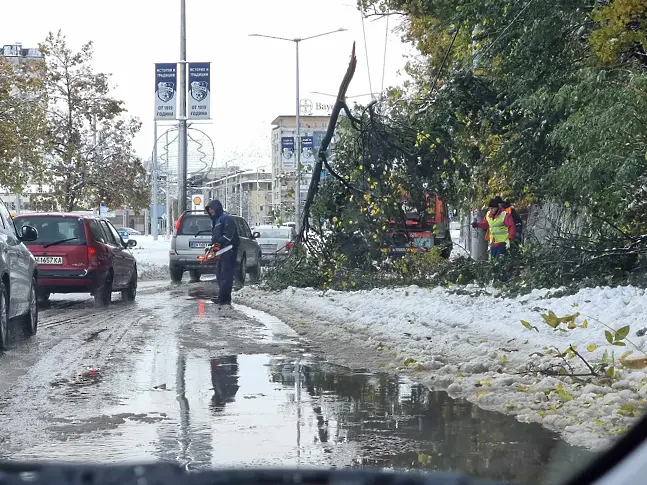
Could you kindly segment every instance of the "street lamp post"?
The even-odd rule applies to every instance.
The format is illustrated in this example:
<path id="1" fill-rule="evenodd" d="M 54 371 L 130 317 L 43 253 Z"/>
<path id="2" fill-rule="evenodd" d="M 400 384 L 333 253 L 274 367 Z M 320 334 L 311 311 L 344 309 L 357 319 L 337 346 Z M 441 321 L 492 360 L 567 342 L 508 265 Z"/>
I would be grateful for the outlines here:
<path id="1" fill-rule="evenodd" d="M 158 184 L 158 169 L 157 164 L 158 154 L 157 149 L 158 127 L 156 119 L 154 122 L 154 138 L 155 140 L 153 148 L 152 162 L 151 166 L 152 178 L 152 209 L 153 213 L 151 219 L 151 225 L 153 240 L 158 241 L 158 191 L 159 193 Z"/>
<path id="2" fill-rule="evenodd" d="M 296 176 L 295 199 L 295 228 L 298 233 L 301 227 L 301 170 L 300 161 L 301 157 L 300 122 L 300 95 L 299 90 L 300 86 L 299 77 L 299 43 L 303 41 L 312 39 L 339 32 L 348 31 L 344 27 L 339 29 L 303 38 L 288 38 L 259 34 L 248 34 L 252 37 L 261 37 L 292 42 L 295 42 L 296 52 L 296 116 L 295 141 L 294 148 L 296 152 Z"/>
<path id="3" fill-rule="evenodd" d="M 180 37 L 179 101 L 178 152 L 178 213 L 181 214 L 187 209 L 187 168 L 188 163 L 187 158 L 187 147 L 188 143 L 187 128 L 187 118 L 186 93 L 187 81 L 186 44 L 186 9 L 185 0 L 181 0 Z"/>

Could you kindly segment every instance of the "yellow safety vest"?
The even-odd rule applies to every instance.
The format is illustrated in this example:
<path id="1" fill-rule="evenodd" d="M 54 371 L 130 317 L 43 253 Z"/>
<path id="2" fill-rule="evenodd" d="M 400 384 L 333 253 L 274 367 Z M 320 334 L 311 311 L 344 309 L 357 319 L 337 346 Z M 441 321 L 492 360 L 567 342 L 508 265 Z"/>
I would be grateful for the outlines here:
<path id="1" fill-rule="evenodd" d="M 492 217 L 489 211 L 486 216 L 486 219 L 488 223 L 490 238 L 489 237 L 490 244 L 497 243 L 497 244 L 504 243 L 508 241 L 509 237 L 508 227 L 505 225 L 504 221 L 507 214 L 505 211 L 501 211 L 496 217 Z"/>

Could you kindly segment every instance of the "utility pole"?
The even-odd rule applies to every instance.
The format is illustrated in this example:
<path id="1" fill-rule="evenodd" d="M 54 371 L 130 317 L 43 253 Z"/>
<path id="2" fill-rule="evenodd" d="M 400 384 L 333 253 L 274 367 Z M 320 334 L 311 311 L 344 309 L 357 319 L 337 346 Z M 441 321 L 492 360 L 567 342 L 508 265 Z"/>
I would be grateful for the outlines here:
<path id="1" fill-rule="evenodd" d="M 296 160 L 296 180 L 295 203 L 295 229 L 298 234 L 300 232 L 301 224 L 301 147 L 300 124 L 300 101 L 299 68 L 299 45 L 300 39 L 295 39 L 296 51 L 296 132 L 295 140 Z"/>
<path id="2" fill-rule="evenodd" d="M 167 240 L 170 239 L 171 233 L 172 216 L 171 205 L 172 200 L 170 194 L 171 189 L 170 174 L 170 166 L 168 154 L 168 147 L 169 143 L 168 136 L 168 129 L 165 135 L 165 147 L 167 160 L 166 171 L 166 232 Z"/>
<path id="3" fill-rule="evenodd" d="M 152 160 L 152 204 L 151 225 L 151 230 L 154 240 L 157 241 L 159 233 L 158 230 L 158 212 L 158 172 L 157 168 L 158 162 L 157 163 L 158 155 L 157 148 L 158 128 L 157 121 L 154 121 L 154 142 Z"/>
<path id="4" fill-rule="evenodd" d="M 249 36 L 256 37 L 261 37 L 279 40 L 294 42 L 296 47 L 296 121 L 295 134 L 296 166 L 295 197 L 295 229 L 299 233 L 301 225 L 301 199 L 300 195 L 301 191 L 301 169 L 300 165 L 301 153 L 300 126 L 300 114 L 299 71 L 299 44 L 303 41 L 320 37 L 339 32 L 345 32 L 346 28 L 338 28 L 340 29 L 303 38 L 288 38 L 258 34 L 249 34 Z"/>
<path id="5" fill-rule="evenodd" d="M 179 114 L 178 179 L 178 214 L 182 214 L 187 209 L 186 204 L 187 166 L 187 101 L 186 97 L 187 93 L 186 30 L 186 0 L 180 0 L 181 4 L 180 48 L 179 77 Z"/>

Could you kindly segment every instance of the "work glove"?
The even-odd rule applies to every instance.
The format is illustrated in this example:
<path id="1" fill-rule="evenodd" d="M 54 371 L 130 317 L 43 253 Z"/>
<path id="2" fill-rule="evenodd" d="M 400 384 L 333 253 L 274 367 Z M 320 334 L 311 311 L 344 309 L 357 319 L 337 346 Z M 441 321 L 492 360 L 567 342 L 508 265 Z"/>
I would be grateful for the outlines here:
<path id="1" fill-rule="evenodd" d="M 477 229 L 478 227 L 477 222 L 473 222 L 472 221 L 471 226 L 473 229 Z"/>
<path id="2" fill-rule="evenodd" d="M 506 242 L 506 248 L 509 249 L 510 249 L 511 245 L 511 241 L 509 238 Z"/>
<path id="3" fill-rule="evenodd" d="M 211 246 L 206 248 L 205 252 L 206 254 L 204 261 L 206 263 L 210 263 L 216 261 L 217 259 L 216 253 L 222 248 L 219 244 L 214 244 Z"/>

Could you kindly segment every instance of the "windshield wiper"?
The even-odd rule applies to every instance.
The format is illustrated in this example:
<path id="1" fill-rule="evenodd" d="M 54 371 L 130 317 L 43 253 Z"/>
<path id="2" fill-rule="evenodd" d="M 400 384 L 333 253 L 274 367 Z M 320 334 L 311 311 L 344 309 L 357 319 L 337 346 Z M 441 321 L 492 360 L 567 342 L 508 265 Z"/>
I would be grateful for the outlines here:
<path id="1" fill-rule="evenodd" d="M 208 234 L 213 232 L 210 230 L 201 230 L 194 234 L 194 236 L 198 236 L 198 235 L 207 233 Z"/>
<path id="2" fill-rule="evenodd" d="M 43 248 L 46 248 L 51 246 L 78 239 L 77 237 L 71 237 L 73 238 L 68 238 L 56 241 L 49 243 L 43 245 Z"/>

